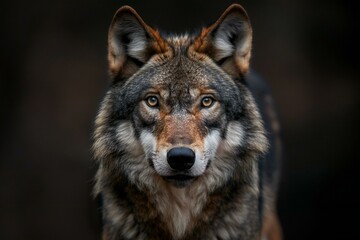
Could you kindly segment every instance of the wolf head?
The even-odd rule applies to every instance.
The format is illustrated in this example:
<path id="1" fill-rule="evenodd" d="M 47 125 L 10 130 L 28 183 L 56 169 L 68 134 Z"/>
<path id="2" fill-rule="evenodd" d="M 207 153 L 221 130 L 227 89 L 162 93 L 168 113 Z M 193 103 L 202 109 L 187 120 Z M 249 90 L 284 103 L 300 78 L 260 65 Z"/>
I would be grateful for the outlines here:
<path id="1" fill-rule="evenodd" d="M 124 176 L 139 187 L 151 187 L 161 182 L 179 187 L 188 186 L 203 179 L 211 187 L 222 184 L 231 178 L 253 171 L 250 162 L 255 161 L 258 155 L 265 152 L 267 143 L 260 117 L 250 93 L 245 84 L 244 77 L 248 70 L 251 51 L 252 30 L 245 10 L 238 4 L 229 7 L 215 23 L 204 29 L 197 35 L 172 36 L 165 38 L 157 31 L 147 25 L 133 9 L 127 6 L 120 8 L 115 15 L 109 29 L 108 48 L 109 67 L 112 78 L 112 84 L 103 102 L 95 124 L 94 147 L 95 157 L 100 160 L 100 167 L 110 177 L 117 178 Z"/>

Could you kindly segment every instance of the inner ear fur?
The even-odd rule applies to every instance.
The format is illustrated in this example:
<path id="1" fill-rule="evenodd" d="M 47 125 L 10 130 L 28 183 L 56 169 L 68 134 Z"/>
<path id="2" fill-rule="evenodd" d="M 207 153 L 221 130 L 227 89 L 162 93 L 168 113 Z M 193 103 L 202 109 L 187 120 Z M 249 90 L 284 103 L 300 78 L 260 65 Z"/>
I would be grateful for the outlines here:
<path id="1" fill-rule="evenodd" d="M 158 32 L 146 24 L 134 9 L 128 6 L 124 6 L 116 11 L 109 29 L 108 38 L 108 59 L 110 72 L 113 77 L 120 75 L 124 78 L 129 77 L 134 73 L 155 54 L 165 53 L 168 49 L 168 45 Z"/>
<path id="2" fill-rule="evenodd" d="M 248 15 L 242 6 L 238 4 L 234 4 L 229 6 L 216 22 L 208 27 L 203 29 L 200 35 L 195 40 L 193 46 L 194 51 L 208 55 L 212 59 L 223 68 L 223 70 L 231 75 L 236 76 L 247 73 L 248 72 L 251 53 L 252 37 L 252 30 Z"/>

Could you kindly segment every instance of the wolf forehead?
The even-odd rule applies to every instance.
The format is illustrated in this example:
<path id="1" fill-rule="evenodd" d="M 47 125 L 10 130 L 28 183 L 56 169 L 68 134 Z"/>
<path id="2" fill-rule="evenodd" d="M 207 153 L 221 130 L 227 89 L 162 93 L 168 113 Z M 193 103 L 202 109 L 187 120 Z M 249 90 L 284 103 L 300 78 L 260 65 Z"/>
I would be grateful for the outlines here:
<path id="1" fill-rule="evenodd" d="M 233 98 L 237 96 L 239 90 L 237 85 L 234 80 L 221 70 L 215 63 L 211 63 L 211 59 L 205 62 L 199 61 L 188 56 L 187 55 L 189 54 L 183 51 L 175 51 L 172 57 L 160 60 L 156 58 L 150 60 L 132 76 L 124 81 L 114 85 L 115 88 L 121 88 L 131 95 L 135 95 L 140 98 L 150 90 L 166 91 L 168 97 L 188 97 L 189 92 L 194 91 L 198 94 L 200 94 L 207 90 L 212 90 L 218 99 L 221 100 L 226 101 L 229 96 Z M 170 39 L 168 43 L 172 43 Z M 181 46 L 184 48 L 187 46 Z"/>
<path id="2" fill-rule="evenodd" d="M 128 114 L 138 106 L 137 102 L 144 98 L 146 94 L 153 93 L 161 95 L 160 91 L 165 91 L 168 98 L 178 99 L 178 102 L 187 101 L 193 92 L 193 100 L 202 93 L 206 94 L 211 89 L 222 107 L 237 115 L 241 108 L 242 100 L 246 100 L 249 94 L 243 80 L 248 68 L 250 55 L 252 34 L 251 27 L 245 10 L 240 5 L 233 5 L 212 25 L 202 29 L 200 33 L 192 35 L 185 34 L 180 36 L 165 36 L 145 23 L 135 10 L 127 6 L 120 8 L 115 15 L 109 29 L 108 46 L 108 57 L 110 74 L 113 79 L 110 95 L 110 100 L 107 104 L 115 104 Z"/>

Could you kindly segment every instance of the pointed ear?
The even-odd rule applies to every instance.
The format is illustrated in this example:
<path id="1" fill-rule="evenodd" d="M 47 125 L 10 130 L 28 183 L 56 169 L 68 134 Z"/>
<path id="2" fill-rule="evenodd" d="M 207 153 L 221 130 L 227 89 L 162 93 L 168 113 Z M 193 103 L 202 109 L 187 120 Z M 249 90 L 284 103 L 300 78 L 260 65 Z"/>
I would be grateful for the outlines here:
<path id="1" fill-rule="evenodd" d="M 206 54 L 209 56 L 227 72 L 231 75 L 236 76 L 247 73 L 251 54 L 252 30 L 248 16 L 243 7 L 237 4 L 233 4 L 225 10 L 225 11 L 217 21 L 207 28 L 203 29 L 200 35 L 196 38 L 193 46 L 195 51 Z"/>
<path id="2" fill-rule="evenodd" d="M 167 43 L 161 38 L 159 32 L 153 29 L 144 22 L 134 9 L 128 6 L 124 6 L 119 9 L 114 16 L 109 30 L 108 39 L 108 58 L 110 71 L 113 77 L 119 76 L 125 78 L 129 77 L 134 73 L 155 54 L 163 53 L 167 51 L 168 47 Z"/>

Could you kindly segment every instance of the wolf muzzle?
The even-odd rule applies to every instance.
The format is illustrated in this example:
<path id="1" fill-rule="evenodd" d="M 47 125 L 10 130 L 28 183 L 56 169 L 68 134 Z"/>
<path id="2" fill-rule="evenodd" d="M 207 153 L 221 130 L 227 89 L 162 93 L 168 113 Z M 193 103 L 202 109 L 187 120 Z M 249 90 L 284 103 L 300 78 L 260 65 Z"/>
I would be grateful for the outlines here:
<path id="1" fill-rule="evenodd" d="M 172 169 L 180 171 L 188 170 L 194 165 L 195 161 L 195 155 L 194 151 L 189 148 L 185 147 L 175 147 L 177 148 L 172 148 L 167 154 L 167 159 L 168 163 Z"/>

